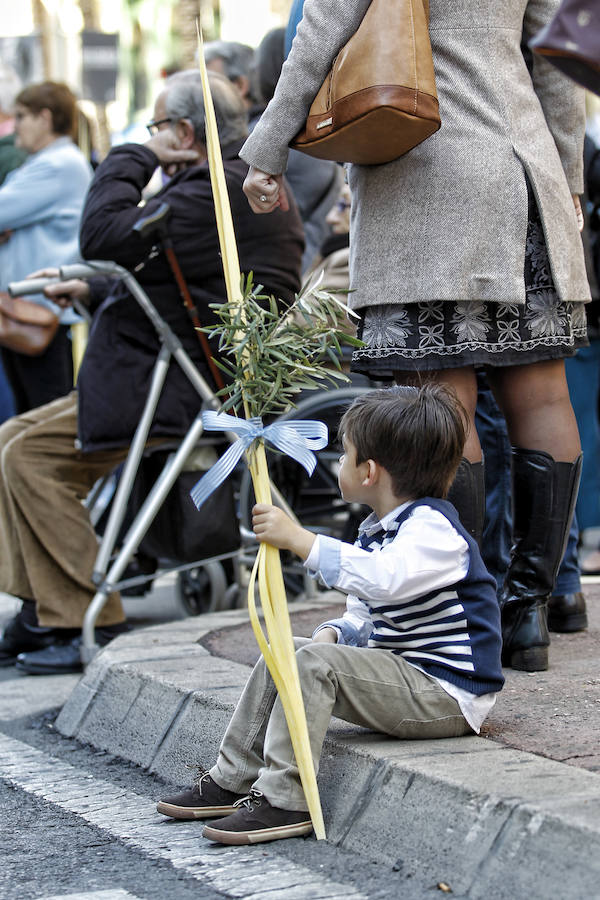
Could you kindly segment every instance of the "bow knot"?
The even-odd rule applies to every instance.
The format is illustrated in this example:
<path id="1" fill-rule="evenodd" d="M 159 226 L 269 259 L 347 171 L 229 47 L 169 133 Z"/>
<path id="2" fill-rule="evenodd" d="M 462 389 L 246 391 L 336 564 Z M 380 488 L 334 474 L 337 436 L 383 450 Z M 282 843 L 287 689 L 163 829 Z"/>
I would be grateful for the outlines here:
<path id="1" fill-rule="evenodd" d="M 231 473 L 246 450 L 257 440 L 261 438 L 301 464 L 310 476 L 313 472 L 316 464 L 315 451 L 328 445 L 328 428 L 323 422 L 312 420 L 292 420 L 275 422 L 265 427 L 261 419 L 256 417 L 248 420 L 210 410 L 202 413 L 204 431 L 231 431 L 238 435 L 239 439 L 229 447 L 223 455 L 202 477 L 192 489 L 190 496 L 198 509 L 210 495 Z"/>

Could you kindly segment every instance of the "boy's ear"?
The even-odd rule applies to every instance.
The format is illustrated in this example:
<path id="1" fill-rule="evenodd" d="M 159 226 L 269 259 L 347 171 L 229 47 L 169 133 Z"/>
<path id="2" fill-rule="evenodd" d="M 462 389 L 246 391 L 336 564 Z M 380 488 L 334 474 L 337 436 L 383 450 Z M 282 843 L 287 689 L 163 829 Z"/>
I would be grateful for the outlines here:
<path id="1" fill-rule="evenodd" d="M 369 459 L 365 461 L 367 468 L 367 473 L 362 483 L 365 486 L 372 486 L 377 483 L 379 476 L 379 466 L 373 459 Z"/>

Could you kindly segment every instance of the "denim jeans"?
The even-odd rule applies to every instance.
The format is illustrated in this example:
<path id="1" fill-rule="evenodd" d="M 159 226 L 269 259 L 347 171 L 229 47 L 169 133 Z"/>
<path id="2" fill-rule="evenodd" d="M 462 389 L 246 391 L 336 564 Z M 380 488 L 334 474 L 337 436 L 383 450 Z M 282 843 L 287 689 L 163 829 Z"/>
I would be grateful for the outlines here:
<path id="1" fill-rule="evenodd" d="M 600 395 L 600 339 L 591 339 L 589 347 L 581 348 L 575 357 L 566 360 L 566 374 L 572 403 L 579 429 L 583 453 L 583 462 L 580 488 L 576 508 L 577 518 L 581 529 L 600 527 L 600 428 L 598 410 L 598 402 Z"/>
<path id="2" fill-rule="evenodd" d="M 15 415 L 15 407 L 13 395 L 0 359 L 0 424 Z"/>
<path id="3" fill-rule="evenodd" d="M 482 557 L 490 573 L 496 580 L 499 595 L 502 587 L 510 558 L 512 524 L 511 501 L 511 447 L 504 418 L 497 405 L 483 373 L 478 371 L 478 391 L 476 417 L 476 426 L 484 456 L 485 468 L 486 510 L 482 546 Z M 581 591 L 580 572 L 577 551 L 579 531 L 575 515 L 570 528 L 567 546 L 559 571 L 554 591 L 555 595 Z"/>

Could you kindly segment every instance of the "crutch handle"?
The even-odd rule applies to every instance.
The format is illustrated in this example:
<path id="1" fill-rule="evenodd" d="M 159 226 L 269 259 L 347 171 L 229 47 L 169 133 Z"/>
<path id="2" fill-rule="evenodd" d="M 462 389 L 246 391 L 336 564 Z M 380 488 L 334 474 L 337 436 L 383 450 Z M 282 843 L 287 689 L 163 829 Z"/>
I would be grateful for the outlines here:
<path id="1" fill-rule="evenodd" d="M 163 202 L 154 212 L 138 220 L 133 227 L 133 231 L 139 233 L 142 238 L 149 238 L 156 233 L 163 241 L 168 239 L 168 228 L 167 224 L 171 214 L 171 208 L 167 202 Z"/>

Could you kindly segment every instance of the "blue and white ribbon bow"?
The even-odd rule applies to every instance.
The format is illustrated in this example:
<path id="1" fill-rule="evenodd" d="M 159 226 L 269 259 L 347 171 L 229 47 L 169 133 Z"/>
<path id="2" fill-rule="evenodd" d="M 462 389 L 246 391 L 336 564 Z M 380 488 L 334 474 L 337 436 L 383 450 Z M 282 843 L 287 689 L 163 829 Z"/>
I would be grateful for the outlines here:
<path id="1" fill-rule="evenodd" d="M 232 444 L 219 460 L 207 471 L 190 492 L 190 496 L 198 509 L 210 495 L 232 472 L 242 456 L 256 439 L 261 438 L 301 464 L 310 476 L 313 472 L 317 461 L 314 452 L 328 445 L 328 429 L 324 422 L 312 420 L 292 420 L 273 423 L 265 427 L 260 418 L 242 419 L 226 414 L 206 410 L 202 415 L 204 431 L 230 431 L 239 435 L 239 440 Z"/>

